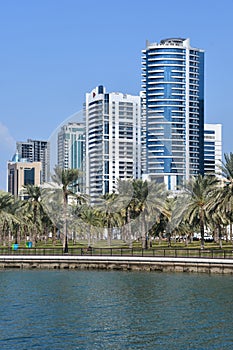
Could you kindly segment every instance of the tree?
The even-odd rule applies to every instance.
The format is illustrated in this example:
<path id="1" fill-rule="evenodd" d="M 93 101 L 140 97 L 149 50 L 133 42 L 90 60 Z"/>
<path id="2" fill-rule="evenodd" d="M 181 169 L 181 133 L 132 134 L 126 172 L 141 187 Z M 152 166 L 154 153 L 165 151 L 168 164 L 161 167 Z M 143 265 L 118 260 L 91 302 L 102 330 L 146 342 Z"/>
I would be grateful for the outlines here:
<path id="1" fill-rule="evenodd" d="M 230 152 L 229 154 L 225 153 L 224 156 L 224 161 L 219 165 L 220 173 L 223 177 L 223 178 L 216 194 L 215 202 L 213 204 L 211 208 L 212 212 L 218 211 L 219 216 L 221 217 L 223 221 L 228 220 L 230 227 L 230 233 L 231 237 L 230 238 L 233 243 L 232 237 L 232 233 L 233 211 L 233 153 Z"/>
<path id="2" fill-rule="evenodd" d="M 134 234 L 132 228 L 132 222 L 133 208 L 134 204 L 132 199 L 134 190 L 133 187 L 133 183 L 132 179 L 127 179 L 129 180 L 118 180 L 118 195 L 116 199 L 118 204 L 118 211 L 120 214 L 122 220 L 121 220 L 120 224 L 121 230 L 121 238 L 129 243 L 129 247 L 132 248 L 132 241 Z"/>
<path id="3" fill-rule="evenodd" d="M 24 190 L 26 198 L 22 203 L 20 211 L 31 221 L 32 225 L 32 230 L 31 229 L 30 232 L 29 236 L 33 243 L 34 247 L 38 237 L 43 231 L 43 217 L 46 215 L 44 209 L 42 198 L 41 188 L 38 186 L 33 185 L 29 184 L 29 185 L 24 186 Z"/>
<path id="4" fill-rule="evenodd" d="M 145 217 L 146 211 L 146 201 L 148 194 L 148 182 L 140 179 L 136 179 L 138 180 L 133 180 L 133 194 L 132 198 L 131 203 L 132 210 L 134 214 L 133 217 L 134 219 L 137 218 L 139 222 L 138 221 L 139 225 L 140 237 L 142 240 L 142 248 L 147 248 L 147 244 L 146 233 L 147 232 L 146 227 Z"/>
<path id="5" fill-rule="evenodd" d="M 64 253 L 68 253 L 68 234 L 67 230 L 68 210 L 68 201 L 69 195 L 77 200 L 81 201 L 83 197 L 81 194 L 77 193 L 76 189 L 78 186 L 78 180 L 80 176 L 80 171 L 77 169 L 64 169 L 57 167 L 55 167 L 54 171 L 56 172 L 55 173 L 52 177 L 53 181 L 60 186 L 62 190 L 63 204 L 63 243 Z"/>
<path id="6" fill-rule="evenodd" d="M 4 245 L 6 244 L 5 239 L 5 234 L 8 232 L 14 233 L 14 226 L 18 224 L 20 224 L 20 220 L 15 213 L 15 210 L 17 206 L 18 201 L 10 194 L 3 191 L 0 191 L 0 241 L 2 241 Z M 15 243 L 17 243 L 17 230 L 15 233 Z"/>
<path id="7" fill-rule="evenodd" d="M 119 204 L 117 200 L 118 196 L 116 193 L 106 193 L 101 199 L 98 205 L 95 209 L 95 215 L 100 219 L 101 223 L 102 226 L 107 229 L 107 233 L 108 245 L 111 246 L 112 238 L 112 231 L 114 227 L 119 227 L 122 218 L 121 217 L 119 210 Z"/>
<path id="8" fill-rule="evenodd" d="M 208 207 L 213 201 L 215 197 L 215 193 L 219 182 L 215 176 L 206 176 L 198 175 L 197 177 L 193 177 L 185 186 L 182 195 L 178 197 L 174 214 L 174 221 L 175 225 L 181 224 L 179 223 L 184 220 L 188 220 L 191 225 L 196 224 L 197 220 L 199 222 L 201 237 L 201 248 L 204 248 L 204 229 L 208 219 Z"/>
<path id="9" fill-rule="evenodd" d="M 95 211 L 91 206 L 85 205 L 84 205 L 80 213 L 80 217 L 83 222 L 87 224 L 85 228 L 86 228 L 87 233 L 86 235 L 88 243 L 88 246 L 91 246 L 91 239 L 93 242 L 94 236 L 94 227 L 96 232 L 96 227 L 101 225 L 101 220 L 98 216 Z"/>
<path id="10" fill-rule="evenodd" d="M 133 185 L 134 191 L 132 201 L 132 206 L 137 217 L 140 227 L 142 242 L 142 248 L 147 248 L 147 235 L 150 229 L 159 219 L 161 214 L 164 214 L 165 216 L 169 216 L 169 212 L 166 208 L 166 204 L 167 192 L 164 184 L 160 184 L 155 182 L 149 182 L 141 180 L 134 180 Z"/>

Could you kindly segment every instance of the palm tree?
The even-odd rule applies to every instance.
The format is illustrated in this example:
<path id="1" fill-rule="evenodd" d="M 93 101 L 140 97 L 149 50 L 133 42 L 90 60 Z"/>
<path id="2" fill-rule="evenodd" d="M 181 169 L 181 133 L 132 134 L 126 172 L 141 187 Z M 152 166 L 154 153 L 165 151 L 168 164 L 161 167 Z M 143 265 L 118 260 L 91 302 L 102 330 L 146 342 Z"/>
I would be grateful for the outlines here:
<path id="1" fill-rule="evenodd" d="M 229 182 L 233 182 L 233 154 L 232 152 L 228 153 L 230 154 L 224 153 L 224 161 L 221 161 L 221 164 L 219 165 L 220 173 L 224 178 L 225 179 Z"/>
<path id="2" fill-rule="evenodd" d="M 121 218 L 122 220 L 119 210 L 119 202 L 117 201 L 118 197 L 119 196 L 115 193 L 106 193 L 101 199 L 100 203 L 98 205 L 95 209 L 95 213 L 96 215 L 101 221 L 102 226 L 107 229 L 107 233 L 108 245 L 111 246 L 112 238 L 112 232 L 114 227 L 118 227 L 121 223 Z"/>
<path id="3" fill-rule="evenodd" d="M 165 232 L 168 239 L 168 245 L 170 245 L 170 232 L 168 229 L 168 217 L 161 213 L 159 217 L 154 223 L 149 231 L 149 236 L 152 237 L 158 237 L 159 239 L 159 245 L 161 242 L 161 237 Z"/>
<path id="4" fill-rule="evenodd" d="M 6 244 L 5 237 L 6 233 L 10 231 L 13 232 L 14 225 L 20 223 L 20 221 L 15 214 L 14 209 L 15 202 L 15 198 L 10 194 L 3 191 L 0 191 L 0 243 L 1 241 L 4 245 Z M 17 242 L 17 233 L 16 231 L 15 242 L 16 244 Z"/>
<path id="5" fill-rule="evenodd" d="M 174 211 L 174 222 L 177 226 L 182 220 L 188 220 L 191 226 L 194 223 L 195 225 L 198 219 L 201 235 L 201 248 L 204 249 L 204 228 L 207 223 L 208 215 L 208 205 L 213 202 L 216 190 L 219 183 L 217 178 L 214 176 L 206 176 L 198 175 L 197 177 L 193 177 L 185 186 L 182 195 L 178 197 Z"/>
<path id="6" fill-rule="evenodd" d="M 75 189 L 78 187 L 78 180 L 80 176 L 80 173 L 79 169 L 64 169 L 57 167 L 55 167 L 54 172 L 55 170 L 55 173 L 52 177 L 53 181 L 60 186 L 62 190 L 63 202 L 63 243 L 64 253 L 68 253 L 68 234 L 67 230 L 68 210 L 68 200 L 69 196 L 71 196 L 81 201 L 83 197 L 80 193 L 79 195 Z"/>
<path id="7" fill-rule="evenodd" d="M 121 238 L 129 243 L 129 247 L 132 248 L 132 240 L 134 235 L 132 231 L 132 225 L 133 205 L 133 192 L 134 194 L 133 181 L 130 179 L 126 180 L 118 180 L 118 195 L 117 199 L 118 205 L 118 212 L 120 213 L 121 219 L 122 219 L 120 223 L 121 231 Z"/>
<path id="8" fill-rule="evenodd" d="M 171 247 L 171 240 L 172 236 L 175 231 L 173 228 L 171 218 L 172 220 L 172 213 L 175 206 L 176 198 L 177 197 L 171 196 L 167 196 L 166 200 L 165 201 L 165 206 L 167 213 L 167 215 L 164 215 L 163 211 L 160 216 L 159 223 L 160 230 L 164 227 L 164 231 L 168 240 L 168 246 Z"/>
<path id="9" fill-rule="evenodd" d="M 93 243 L 94 235 L 94 227 L 96 230 L 96 227 L 101 225 L 101 222 L 100 217 L 98 217 L 94 209 L 90 206 L 84 205 L 80 213 L 80 217 L 82 221 L 86 224 L 87 224 L 86 231 L 87 229 L 87 236 L 88 246 L 92 246 L 90 245 Z"/>
<path id="10" fill-rule="evenodd" d="M 233 208 L 233 153 L 231 152 L 228 154 L 224 153 L 224 160 L 219 167 L 221 174 L 223 177 L 222 181 L 215 199 L 215 205 L 211 207 L 214 213 L 218 210 L 219 214 L 222 218 L 226 220 L 227 219 L 230 225 L 230 230 L 231 236 L 230 238 L 233 244 L 232 236 Z"/>
<path id="11" fill-rule="evenodd" d="M 33 185 L 29 184 L 29 185 L 24 186 L 24 190 L 26 197 L 26 199 L 22 202 L 21 211 L 23 211 L 26 216 L 30 218 L 30 220 L 32 223 L 32 236 L 30 233 L 30 238 L 32 241 L 34 247 L 38 237 L 38 234 L 42 232 L 43 228 L 42 225 L 43 221 L 43 217 L 46 215 L 44 209 L 42 198 L 41 188 L 38 186 Z"/>
<path id="12" fill-rule="evenodd" d="M 161 213 L 162 213 L 166 216 L 169 216 L 169 212 L 166 208 L 166 204 L 167 192 L 164 184 L 159 184 L 155 182 L 149 182 L 141 180 L 133 180 L 134 193 L 132 199 L 134 211 L 137 216 L 138 221 L 140 226 L 142 241 L 142 248 L 148 248 L 147 244 L 148 240 L 147 234 L 152 226 L 158 221 Z"/>
<path id="13" fill-rule="evenodd" d="M 133 213 L 133 218 L 138 220 L 139 225 L 138 225 L 140 237 L 142 241 L 142 248 L 146 248 L 147 241 L 146 236 L 146 232 L 145 211 L 145 204 L 148 194 L 148 182 L 140 179 L 136 179 L 138 180 L 133 180 L 133 194 L 131 202 L 131 205 Z"/>

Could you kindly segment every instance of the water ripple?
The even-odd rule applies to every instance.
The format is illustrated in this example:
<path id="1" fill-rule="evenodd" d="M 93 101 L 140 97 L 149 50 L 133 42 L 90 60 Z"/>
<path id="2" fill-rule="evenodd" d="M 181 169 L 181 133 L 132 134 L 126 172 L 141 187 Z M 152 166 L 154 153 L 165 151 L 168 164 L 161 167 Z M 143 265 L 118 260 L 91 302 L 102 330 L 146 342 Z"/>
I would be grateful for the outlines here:
<path id="1" fill-rule="evenodd" d="M 167 273 L 108 271 L 49 271 L 45 270 L 21 271 L 0 271 L 0 349 L 23 350 L 33 349 L 78 350 L 97 350 L 101 349 L 114 350 L 132 349 L 171 350 L 231 350 L 233 346 L 232 316 L 233 312 L 232 301 L 232 276 Z"/>

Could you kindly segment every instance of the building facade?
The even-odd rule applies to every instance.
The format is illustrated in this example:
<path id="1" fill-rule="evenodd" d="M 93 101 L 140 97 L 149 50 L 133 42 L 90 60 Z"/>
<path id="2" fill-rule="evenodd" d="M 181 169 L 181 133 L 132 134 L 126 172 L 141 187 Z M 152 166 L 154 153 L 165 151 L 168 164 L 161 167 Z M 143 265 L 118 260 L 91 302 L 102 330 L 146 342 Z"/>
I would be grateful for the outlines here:
<path id="1" fill-rule="evenodd" d="M 189 39 L 175 38 L 161 40 L 161 43 L 146 43 L 146 49 L 142 51 L 142 167 L 143 177 L 158 181 L 165 182 L 168 189 L 175 190 L 191 177 L 204 172 L 204 54 L 203 50 L 191 47 Z"/>
<path id="2" fill-rule="evenodd" d="M 57 144 L 58 156 L 57 163 L 60 168 L 67 169 L 79 169 L 83 170 L 84 155 L 85 145 L 84 124 L 76 122 L 70 122 L 66 125 L 62 126 L 60 131 L 58 134 Z"/>
<path id="3" fill-rule="evenodd" d="M 50 145 L 48 141 L 40 140 L 35 140 L 29 139 L 25 142 L 17 142 L 16 145 L 16 150 L 18 158 L 21 159 L 25 160 L 28 162 L 41 162 L 41 183 L 48 182 L 50 178 Z"/>
<path id="4" fill-rule="evenodd" d="M 41 162 L 14 161 L 11 162 L 8 162 L 8 192 L 24 200 L 27 196 L 24 186 L 29 185 L 41 186 Z"/>
<path id="5" fill-rule="evenodd" d="M 60 132 L 58 133 L 57 144 L 57 164 L 60 168 L 65 169 L 79 169 L 80 171 L 79 185 L 78 190 L 84 192 L 85 182 L 85 137 L 84 124 L 79 122 L 70 122 L 67 124 L 62 126 Z"/>
<path id="6" fill-rule="evenodd" d="M 207 175 L 220 174 L 220 170 L 219 166 L 223 163 L 221 163 L 222 159 L 222 124 L 205 124 L 204 127 L 204 173 Z"/>
<path id="7" fill-rule="evenodd" d="M 140 145 L 140 132 L 141 127 L 140 112 L 140 97 L 121 93 L 106 93 L 104 86 L 98 86 L 89 93 L 86 94 L 85 112 L 86 142 L 86 181 L 87 193 L 94 198 L 98 198 L 107 193 L 111 193 L 117 190 L 117 182 L 119 179 L 124 180 L 131 178 L 139 178 L 141 175 L 140 156 L 141 152 Z"/>

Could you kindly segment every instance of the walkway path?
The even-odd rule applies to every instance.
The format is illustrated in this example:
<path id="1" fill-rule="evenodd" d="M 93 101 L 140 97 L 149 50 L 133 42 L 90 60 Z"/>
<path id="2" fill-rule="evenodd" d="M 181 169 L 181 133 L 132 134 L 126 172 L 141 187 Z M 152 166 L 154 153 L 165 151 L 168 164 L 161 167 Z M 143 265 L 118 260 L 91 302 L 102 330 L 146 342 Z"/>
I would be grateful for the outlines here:
<path id="1" fill-rule="evenodd" d="M 72 269 L 93 269 L 132 270 L 160 271 L 187 272 L 195 272 L 216 273 L 233 274 L 233 259 L 211 259 L 207 258 L 161 257 L 144 257 L 110 256 L 71 256 L 67 255 L 63 256 L 45 256 L 33 255 L 29 256 L 17 255 L 12 256 L 2 255 L 0 258 L 0 268 L 36 268 L 57 269 L 61 268 Z"/>

